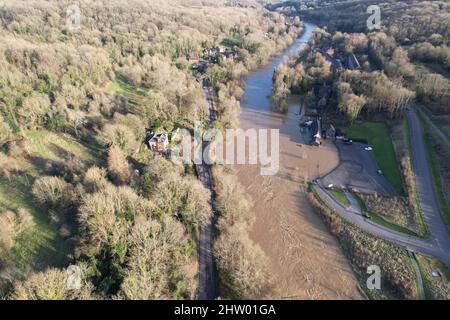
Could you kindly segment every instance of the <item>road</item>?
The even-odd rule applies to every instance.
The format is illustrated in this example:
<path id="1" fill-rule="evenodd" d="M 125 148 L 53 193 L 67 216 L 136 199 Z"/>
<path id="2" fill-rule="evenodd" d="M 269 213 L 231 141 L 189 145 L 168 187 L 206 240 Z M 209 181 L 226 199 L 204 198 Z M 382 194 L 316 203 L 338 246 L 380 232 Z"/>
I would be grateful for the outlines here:
<path id="1" fill-rule="evenodd" d="M 436 199 L 430 170 L 427 157 L 422 125 L 415 111 L 410 109 L 407 114 L 411 130 L 411 138 L 413 167 L 415 172 L 418 196 L 423 213 L 431 235 L 426 239 L 416 237 L 397 232 L 374 223 L 370 220 L 365 218 L 360 212 L 355 212 L 354 205 L 350 210 L 341 205 L 320 183 L 316 184 L 316 190 L 323 201 L 332 209 L 343 218 L 364 230 L 378 237 L 405 247 L 410 250 L 434 257 L 442 261 L 450 268 L 450 238 L 447 227 L 442 216 Z"/>
<path id="2" fill-rule="evenodd" d="M 363 216 L 361 211 L 355 212 L 353 206 L 350 210 L 342 206 L 338 201 L 334 199 L 328 191 L 320 185 L 316 185 L 316 190 L 319 196 L 326 204 L 330 208 L 346 220 L 367 232 L 390 242 L 403 246 L 411 250 L 435 257 L 443 261 L 446 265 L 450 267 L 450 260 L 449 253 L 444 251 L 437 244 L 435 240 L 431 237 L 427 239 L 418 238 L 394 231 L 390 229 L 377 224 L 368 219 Z"/>
<path id="3" fill-rule="evenodd" d="M 442 140 L 447 146 L 449 149 L 450 147 L 450 140 L 447 136 L 429 117 L 429 116 L 422 111 L 418 108 L 417 107 L 416 112 L 420 113 L 430 127 L 432 127 Z"/>
<path id="4" fill-rule="evenodd" d="M 197 166 L 198 177 L 205 187 L 211 190 L 211 200 L 210 198 L 211 209 L 210 216 L 207 223 L 201 226 L 199 238 L 199 300 L 215 300 L 218 296 L 218 283 L 215 263 L 213 253 L 214 235 L 215 227 L 216 211 L 214 205 L 214 194 L 212 188 L 212 175 L 211 166 L 203 162 L 202 165 Z M 216 120 L 216 112 L 215 103 L 213 97 L 212 89 L 204 81 L 203 87 L 209 108 L 209 121 L 211 126 Z M 203 144 L 203 150 L 208 147 L 210 141 L 205 141 Z"/>
<path id="5" fill-rule="evenodd" d="M 417 189 L 419 199 L 422 210 L 431 235 L 436 241 L 438 246 L 450 256 L 450 236 L 438 204 L 435 191 L 425 143 L 422 125 L 417 114 L 413 109 L 409 109 L 407 113 L 411 134 L 412 155 L 414 172 L 415 172 Z"/>
<path id="6" fill-rule="evenodd" d="M 418 293 L 418 299 L 421 300 L 426 300 L 426 296 L 425 293 L 423 280 L 421 271 L 420 270 L 419 264 L 417 260 L 417 258 L 414 252 L 410 252 L 409 250 L 408 254 L 409 253 L 413 267 L 417 276 L 417 278 L 418 284 L 417 282 L 419 292 Z"/>

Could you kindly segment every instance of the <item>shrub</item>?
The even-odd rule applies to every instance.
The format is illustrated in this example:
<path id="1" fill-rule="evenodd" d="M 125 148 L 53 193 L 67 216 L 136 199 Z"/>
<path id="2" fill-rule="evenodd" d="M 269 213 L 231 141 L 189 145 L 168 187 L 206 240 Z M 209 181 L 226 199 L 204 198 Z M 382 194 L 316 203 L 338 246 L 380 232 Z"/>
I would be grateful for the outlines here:
<path id="1" fill-rule="evenodd" d="M 16 217 L 15 213 L 10 211 L 0 212 L 0 254 L 4 254 L 10 249 L 14 246 L 14 240 L 16 236 Z"/>
<path id="2" fill-rule="evenodd" d="M 72 183 L 74 182 L 78 182 L 79 177 L 83 175 L 86 170 L 86 166 L 83 160 L 80 157 L 74 156 L 69 159 L 60 161 L 48 162 L 46 169 L 47 174 L 53 176 L 58 176 L 63 178 L 67 181 Z"/>
<path id="3" fill-rule="evenodd" d="M 46 115 L 50 110 L 50 101 L 47 95 L 37 93 L 33 93 L 27 97 L 23 100 L 22 105 L 18 112 L 23 126 L 33 129 L 39 126 L 44 124 Z"/>
<path id="4" fill-rule="evenodd" d="M 117 184 L 126 184 L 130 183 L 131 175 L 131 170 L 129 164 L 122 151 L 119 147 L 115 146 L 111 146 L 108 151 L 108 172 L 111 179 Z"/>
<path id="5" fill-rule="evenodd" d="M 92 272 L 98 285 L 99 289 L 107 293 L 112 291 L 116 292 L 123 279 L 123 269 L 125 266 L 126 258 L 129 254 L 129 249 L 128 236 L 134 224 L 140 219 L 147 219 L 153 217 L 155 209 L 153 204 L 149 201 L 139 196 L 129 187 L 117 187 L 110 185 L 103 190 L 85 196 L 79 209 L 79 213 L 78 217 L 84 242 L 80 248 L 80 252 L 91 261 L 96 261 L 92 266 Z"/>
<path id="6" fill-rule="evenodd" d="M 264 267 L 269 263 L 267 258 L 261 248 L 253 243 L 248 236 L 247 231 L 240 229 L 235 226 L 234 228 L 229 228 L 228 231 L 221 234 L 215 243 L 214 250 L 220 275 L 222 285 L 226 296 L 235 299 L 251 299 L 264 297 L 270 286 L 269 276 Z"/>
<path id="7" fill-rule="evenodd" d="M 108 180 L 106 178 L 106 173 L 107 175 L 106 169 L 95 167 L 91 167 L 85 174 L 83 182 L 87 192 L 92 193 L 100 191 L 106 189 L 109 184 Z"/>
<path id="8" fill-rule="evenodd" d="M 9 178 L 11 173 L 19 170 L 19 167 L 17 161 L 11 157 L 9 157 L 0 151 L 0 176 L 3 176 Z"/>
<path id="9" fill-rule="evenodd" d="M 224 170 L 214 170 L 214 181 L 217 182 L 217 189 L 216 208 L 220 215 L 217 225 L 220 234 L 215 242 L 214 251 L 219 271 L 219 277 L 222 288 L 223 287 L 226 298 L 239 299 L 263 298 L 270 287 L 270 279 L 267 271 L 268 259 L 265 254 L 259 246 L 253 243 L 248 234 L 248 230 L 254 221 L 250 213 L 251 204 L 242 187 L 235 176 L 224 172 Z"/>
<path id="10" fill-rule="evenodd" d="M 197 232 L 199 228 L 206 220 L 210 212 L 211 208 L 209 204 L 210 192 L 198 180 L 191 177 L 183 177 L 175 173 L 171 173 L 160 182 L 156 186 L 153 199 L 158 207 L 166 214 L 176 217 L 187 226 L 189 226 L 193 232 Z"/>
<path id="11" fill-rule="evenodd" d="M 59 132 L 57 131 L 63 131 L 65 130 L 67 126 L 67 122 L 65 116 L 59 113 L 54 113 L 47 117 L 45 125 L 48 130 Z"/>
<path id="12" fill-rule="evenodd" d="M 0 253 L 5 253 L 15 245 L 15 239 L 20 233 L 28 228 L 32 225 L 32 218 L 28 211 L 22 208 L 18 208 L 17 212 L 9 211 L 4 212 L 0 212 Z"/>
<path id="13" fill-rule="evenodd" d="M 101 137 L 104 145 L 108 146 L 112 146 L 119 147 L 126 155 L 131 154 L 135 152 L 139 148 L 140 142 L 137 141 L 136 137 L 131 129 L 124 125 L 110 124 L 106 124 L 101 133 Z"/>
<path id="14" fill-rule="evenodd" d="M 12 131 L 8 124 L 5 122 L 4 121 L 2 116 L 0 114 L 0 145 L 9 139 L 12 135 Z"/>
<path id="15" fill-rule="evenodd" d="M 93 288 L 92 284 L 82 279 L 82 285 L 80 289 L 74 290 L 68 290 L 67 286 L 69 273 L 65 270 L 55 269 L 49 269 L 45 271 L 31 274 L 25 281 L 15 283 L 11 297 L 14 300 L 87 300 L 93 298 L 92 294 Z"/>
<path id="16" fill-rule="evenodd" d="M 72 204 L 73 198 L 73 187 L 61 178 L 55 177 L 41 177 L 34 182 L 32 189 L 32 193 L 39 205 L 45 207 L 55 209 L 66 209 Z"/>
<path id="17" fill-rule="evenodd" d="M 110 185 L 95 194 L 89 194 L 85 196 L 79 209 L 79 219 L 82 229 L 86 234 L 88 242 L 94 247 L 99 248 L 106 245 L 116 249 L 125 238 L 128 228 L 136 216 L 153 216 L 154 206 L 150 201 L 140 197 L 129 187 L 117 187 Z"/>
<path id="18" fill-rule="evenodd" d="M 139 218 L 128 237 L 128 242 L 130 250 L 124 278 L 119 296 L 128 299 L 194 299 L 197 289 L 197 257 L 196 252 L 186 254 L 187 238 L 186 231 L 182 224 L 171 218 L 165 219 L 163 225 L 154 220 Z"/>

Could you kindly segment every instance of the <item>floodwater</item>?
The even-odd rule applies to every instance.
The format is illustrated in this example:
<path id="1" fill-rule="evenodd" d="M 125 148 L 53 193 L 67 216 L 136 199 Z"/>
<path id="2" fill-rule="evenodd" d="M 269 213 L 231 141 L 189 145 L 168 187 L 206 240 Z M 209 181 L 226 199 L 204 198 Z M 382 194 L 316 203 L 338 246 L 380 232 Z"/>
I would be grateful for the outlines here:
<path id="1" fill-rule="evenodd" d="M 269 295 L 261 298 L 288 299 L 361 299 L 356 278 L 336 239 L 329 232 L 317 214 L 313 211 L 306 198 L 306 189 L 307 181 L 333 170 L 338 164 L 338 154 L 333 144 L 325 144 L 322 148 L 310 147 L 306 136 L 301 133 L 299 124 L 300 118 L 300 100 L 297 96 L 291 99 L 287 114 L 282 114 L 271 111 L 272 72 L 286 59 L 298 53 L 309 39 L 316 26 L 306 23 L 304 33 L 286 52 L 275 59 L 268 65 L 248 76 L 246 90 L 241 103 L 240 128 L 245 129 L 280 129 L 280 169 L 275 176 L 261 176 L 259 167 L 254 165 L 235 165 L 234 167 L 241 183 L 253 200 L 254 205 L 253 210 L 256 220 L 250 232 L 251 237 L 263 250 L 270 259 L 269 269 L 272 275 L 273 287 Z"/>

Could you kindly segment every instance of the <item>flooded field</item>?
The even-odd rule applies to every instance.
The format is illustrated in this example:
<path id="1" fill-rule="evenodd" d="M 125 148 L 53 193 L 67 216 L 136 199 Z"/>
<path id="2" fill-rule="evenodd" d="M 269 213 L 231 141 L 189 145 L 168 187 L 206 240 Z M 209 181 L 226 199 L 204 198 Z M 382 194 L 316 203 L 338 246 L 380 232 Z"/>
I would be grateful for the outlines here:
<path id="1" fill-rule="evenodd" d="M 241 182 L 254 202 L 253 210 L 256 217 L 256 221 L 251 232 L 252 239 L 261 246 L 271 261 L 270 269 L 274 280 L 274 287 L 269 298 L 282 299 L 360 299 L 361 296 L 357 288 L 357 281 L 336 239 L 329 233 L 324 224 L 311 208 L 306 198 L 307 181 L 323 175 L 337 167 L 339 159 L 335 146 L 331 143 L 326 143 L 320 148 L 308 146 L 309 138 L 300 132 L 300 101 L 298 97 L 292 97 L 287 115 L 271 112 L 270 98 L 273 70 L 288 57 L 298 52 L 309 39 L 316 26 L 306 23 L 306 31 L 285 54 L 272 61 L 270 65 L 250 75 L 247 82 L 247 88 L 241 103 L 242 109 L 240 120 L 242 129 L 280 129 L 280 170 L 276 176 L 261 176 L 259 166 L 249 165 L 238 165 L 234 167 Z"/>

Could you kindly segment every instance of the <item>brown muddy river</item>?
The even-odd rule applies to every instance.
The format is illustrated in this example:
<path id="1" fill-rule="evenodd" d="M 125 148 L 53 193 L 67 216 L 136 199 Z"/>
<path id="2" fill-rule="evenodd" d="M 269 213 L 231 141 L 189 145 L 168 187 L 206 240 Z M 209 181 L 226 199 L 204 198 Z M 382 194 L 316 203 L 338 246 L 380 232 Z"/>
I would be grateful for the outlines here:
<path id="1" fill-rule="evenodd" d="M 330 234 L 321 219 L 313 211 L 306 198 L 306 181 L 330 171 L 338 165 L 338 154 L 333 144 L 326 144 L 320 148 L 308 146 L 308 138 L 302 135 L 299 125 L 300 117 L 300 100 L 297 96 L 291 99 L 288 114 L 272 113 L 270 98 L 273 72 L 285 59 L 298 53 L 309 39 L 316 26 L 311 24 L 305 24 L 305 32 L 286 52 L 275 59 L 267 66 L 249 75 L 246 90 L 241 103 L 240 127 L 244 129 L 280 129 L 280 168 L 276 176 L 261 176 L 259 166 L 249 165 L 235 165 L 234 167 L 241 182 L 254 202 L 253 211 L 257 219 L 250 233 L 252 238 L 264 250 L 271 262 L 269 268 L 273 278 L 273 290 L 267 298 L 284 299 L 361 299 L 356 278 L 338 243 L 337 239 Z"/>

